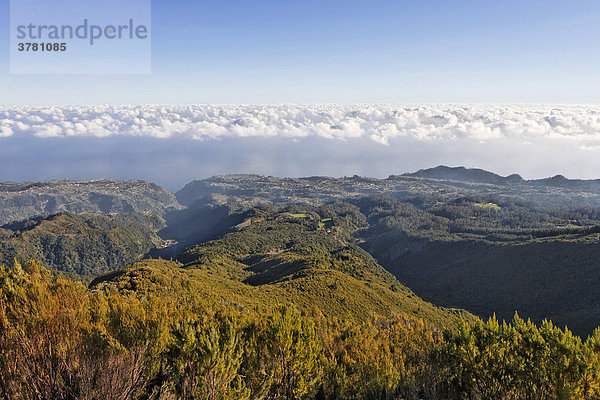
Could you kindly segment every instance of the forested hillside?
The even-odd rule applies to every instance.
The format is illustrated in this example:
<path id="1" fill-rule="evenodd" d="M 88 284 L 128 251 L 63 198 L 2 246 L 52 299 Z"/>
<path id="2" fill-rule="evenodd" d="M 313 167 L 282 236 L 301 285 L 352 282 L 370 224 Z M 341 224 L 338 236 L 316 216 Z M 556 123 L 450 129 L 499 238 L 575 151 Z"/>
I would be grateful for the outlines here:
<path id="1" fill-rule="evenodd" d="M 85 182 L 58 181 L 27 184 L 4 184 L 5 192 L 39 200 L 50 195 L 62 197 L 65 206 L 84 211 L 104 210 L 113 213 L 104 217 L 113 223 L 98 229 L 71 222 L 64 217 L 37 225 L 40 217 L 33 217 L 32 228 L 23 233 L 16 224 L 6 225 L 0 234 L 3 261 L 37 259 L 52 269 L 91 275 L 118 268 L 141 257 L 177 258 L 190 247 L 219 237 L 261 212 L 279 212 L 281 207 L 303 204 L 304 209 L 340 202 L 355 207 L 362 222 L 352 229 L 352 237 L 385 268 L 422 297 L 437 304 L 466 309 L 484 317 L 494 314 L 509 319 L 516 310 L 538 322 L 548 317 L 561 326 L 567 325 L 580 335 L 590 334 L 600 321 L 600 302 L 595 295 L 600 283 L 600 267 L 596 262 L 600 228 L 600 189 L 597 181 L 570 180 L 558 177 L 528 181 L 516 175 L 505 177 L 486 171 L 461 168 L 438 167 L 382 180 L 362 177 L 331 178 L 327 177 L 281 178 L 252 175 L 232 175 L 191 182 L 175 195 L 184 207 L 162 189 L 140 182 L 95 181 Z M 144 207 L 145 216 L 131 223 L 119 222 L 116 214 Z M 33 212 L 27 204 L 20 206 L 11 199 L 21 214 Z M 152 215 L 164 215 L 164 226 L 153 221 Z M 9 213 L 12 208 L 3 207 L 2 212 Z M 88 218 L 71 215 L 75 219 Z"/>
<path id="2" fill-rule="evenodd" d="M 600 265 L 596 262 L 600 239 L 600 184 L 596 181 L 569 180 L 563 177 L 527 181 L 516 175 L 504 177 L 486 171 L 461 168 L 438 167 L 400 176 L 391 176 L 385 180 L 357 177 L 338 178 L 318 177 L 300 179 L 237 175 L 213 178 L 192 182 L 177 194 L 177 198 L 196 209 L 212 206 L 248 208 L 258 205 L 281 206 L 300 203 L 317 205 L 335 201 L 343 201 L 357 206 L 366 222 L 354 235 L 365 249 L 402 282 L 426 299 L 445 306 L 465 308 L 483 317 L 496 313 L 503 318 L 511 318 L 516 310 L 540 323 L 545 318 L 551 318 L 561 326 L 567 325 L 581 335 L 588 335 L 600 322 L 600 303 L 595 294 L 600 287 Z"/>
<path id="3" fill-rule="evenodd" d="M 30 184 L 36 190 L 62 192 L 63 208 L 75 207 L 77 212 L 48 213 L 50 209 L 27 205 L 0 229 L 0 397 L 10 399 L 196 399 L 591 399 L 600 398 L 600 304 L 597 294 L 600 284 L 600 191 L 596 181 L 573 181 L 560 177 L 527 182 L 517 175 L 504 177 L 482 170 L 440 167 L 386 179 L 317 177 L 293 179 L 245 175 L 217 177 L 191 183 L 175 195 L 182 205 L 160 188 L 138 182 L 97 181 L 75 184 L 66 182 Z M 100 202 L 90 201 L 100 189 L 113 193 Z M 76 190 L 72 204 L 63 190 Z"/>
<path id="4" fill-rule="evenodd" d="M 108 215 L 97 213 L 85 213 L 81 214 L 63 213 L 47 217 L 39 217 L 6 225 L 0 228 L 0 263 L 11 266 L 14 261 L 26 262 L 32 259 L 37 260 L 47 267 L 61 272 L 77 274 L 83 277 L 91 277 L 105 272 L 123 267 L 141 258 L 162 241 L 155 233 L 165 224 L 160 217 L 140 214 Z"/>
<path id="5" fill-rule="evenodd" d="M 100 398 L 252 398 L 370 398 L 381 393 L 420 393 L 427 379 L 426 362 L 444 329 L 454 329 L 464 320 L 474 320 L 467 312 L 438 308 L 422 300 L 396 280 L 355 243 L 351 233 L 366 223 L 357 208 L 344 203 L 319 207 L 294 207 L 276 211 L 258 208 L 244 214 L 247 220 L 233 227 L 219 239 L 189 248 L 176 261 L 146 260 L 96 278 L 87 289 L 79 283 L 53 277 L 36 263 L 0 269 L 0 348 L 0 378 L 7 398 L 53 397 L 56 393 L 69 393 L 70 399 L 85 396 Z M 395 353 L 395 345 L 411 350 L 412 355 Z M 387 342 L 391 333 L 398 343 Z M 410 381 L 400 382 L 405 375 Z M 48 354 L 50 348 L 60 349 Z"/>
<path id="6" fill-rule="evenodd" d="M 580 335 L 588 335 L 598 326 L 600 319 L 600 303 L 596 296 L 600 283 L 600 230 L 594 209 L 571 212 L 561 211 L 551 212 L 526 208 L 522 205 L 499 199 L 494 202 L 489 198 L 461 198 L 449 203 L 417 207 L 412 204 L 380 197 L 359 200 L 358 204 L 367 217 L 369 228 L 358 233 L 363 240 L 362 246 L 402 282 L 425 298 L 439 305 L 465 308 L 481 316 L 496 314 L 502 318 L 510 318 L 517 311 L 539 323 L 547 318 L 562 326 L 568 326 Z"/>
<path id="7" fill-rule="evenodd" d="M 373 315 L 367 319 L 323 313 L 317 304 L 300 312 L 294 305 L 275 305 L 279 298 L 289 302 L 288 290 L 272 291 L 253 306 L 244 306 L 239 284 L 223 289 L 223 279 L 205 280 L 201 270 L 165 261 L 147 261 L 124 272 L 103 278 L 88 289 L 78 282 L 53 278 L 48 271 L 34 263 L 0 270 L 0 395 L 8 399 L 71 398 L 142 399 L 372 399 L 593 399 L 600 395 L 600 329 L 585 341 L 547 322 L 538 327 L 517 317 L 510 323 L 464 319 L 439 311 L 446 319 L 445 328 L 409 314 Z M 410 303 L 423 304 L 416 299 L 406 300 Z"/>

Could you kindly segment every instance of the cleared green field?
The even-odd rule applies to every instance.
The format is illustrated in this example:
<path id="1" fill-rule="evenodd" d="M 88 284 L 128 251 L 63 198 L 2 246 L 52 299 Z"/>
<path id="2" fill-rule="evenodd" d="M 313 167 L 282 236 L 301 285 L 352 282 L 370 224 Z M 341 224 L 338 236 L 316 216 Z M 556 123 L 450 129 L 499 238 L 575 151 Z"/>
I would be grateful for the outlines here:
<path id="1" fill-rule="evenodd" d="M 474 206 L 482 208 L 487 208 L 497 210 L 501 210 L 501 207 L 496 204 L 492 203 L 474 203 Z"/>
<path id="2" fill-rule="evenodd" d="M 320 219 L 319 226 L 321 228 L 331 228 L 333 225 L 333 219 L 331 218 Z"/>

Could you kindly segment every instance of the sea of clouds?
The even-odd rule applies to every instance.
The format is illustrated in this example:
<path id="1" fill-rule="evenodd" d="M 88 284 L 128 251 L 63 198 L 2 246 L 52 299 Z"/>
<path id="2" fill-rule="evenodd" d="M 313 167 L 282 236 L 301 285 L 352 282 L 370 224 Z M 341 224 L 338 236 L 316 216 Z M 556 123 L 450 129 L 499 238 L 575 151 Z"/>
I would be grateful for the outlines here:
<path id="1" fill-rule="evenodd" d="M 158 138 L 163 139 L 175 138 L 197 140 L 249 137 L 317 138 L 347 140 L 364 137 L 376 143 L 387 145 L 399 138 L 411 138 L 421 141 L 448 141 L 466 139 L 485 141 L 492 139 L 505 138 L 533 143 L 541 139 L 563 139 L 577 141 L 581 147 L 597 147 L 600 143 L 600 106 L 449 105 L 283 105 L 174 105 L 116 106 L 112 105 L 76 106 L 0 106 L 0 137 L 27 134 L 40 138 L 71 137 L 91 137 L 100 138 L 117 136 Z"/>
<path id="2" fill-rule="evenodd" d="M 561 174 L 574 178 L 600 178 L 600 106 L 468 105 L 331 105 L 260 105 L 30 106 L 0 106 L 0 181 L 64 178 L 87 179 L 93 178 L 146 179 L 176 190 L 191 180 L 229 173 L 256 173 L 276 176 L 355 175 L 382 177 L 440 165 L 479 167 L 504 175 L 518 173 L 527 178 L 540 178 Z"/>

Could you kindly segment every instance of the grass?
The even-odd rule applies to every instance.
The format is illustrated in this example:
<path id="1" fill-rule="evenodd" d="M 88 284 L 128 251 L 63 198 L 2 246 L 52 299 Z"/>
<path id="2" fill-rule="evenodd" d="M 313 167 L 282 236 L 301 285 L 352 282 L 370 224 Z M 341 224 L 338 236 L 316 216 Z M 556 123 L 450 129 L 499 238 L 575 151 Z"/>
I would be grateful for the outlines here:
<path id="1" fill-rule="evenodd" d="M 331 218 L 320 219 L 319 226 L 321 228 L 331 228 L 333 225 L 333 219 Z"/>
<path id="2" fill-rule="evenodd" d="M 482 208 L 485 208 L 497 210 L 501 210 L 501 207 L 496 204 L 492 203 L 474 203 L 474 206 Z"/>

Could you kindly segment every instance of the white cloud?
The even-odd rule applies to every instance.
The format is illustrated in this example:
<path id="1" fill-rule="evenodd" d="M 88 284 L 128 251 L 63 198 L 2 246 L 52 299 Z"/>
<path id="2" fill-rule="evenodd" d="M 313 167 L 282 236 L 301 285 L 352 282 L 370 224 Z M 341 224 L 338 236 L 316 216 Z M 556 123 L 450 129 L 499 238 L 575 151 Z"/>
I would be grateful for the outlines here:
<path id="1" fill-rule="evenodd" d="M 554 139 L 587 142 L 600 139 L 600 106 L 560 106 L 424 105 L 284 105 L 194 105 L 96 106 L 0 107 L 0 136 L 30 134 L 41 138 L 60 137 L 105 137 L 116 136 L 149 137 L 162 139 L 183 138 L 198 140 L 243 137 L 282 137 L 289 138 L 316 137 L 337 140 L 352 140 L 358 138 L 366 138 L 383 145 L 393 144 L 394 139 L 407 138 L 425 142 L 472 140 L 480 142 L 503 138 L 525 142 Z"/>
<path id="2" fill-rule="evenodd" d="M 0 125 L 0 137 L 6 137 L 11 136 L 13 135 L 13 131 L 10 127 L 6 126 Z"/>

